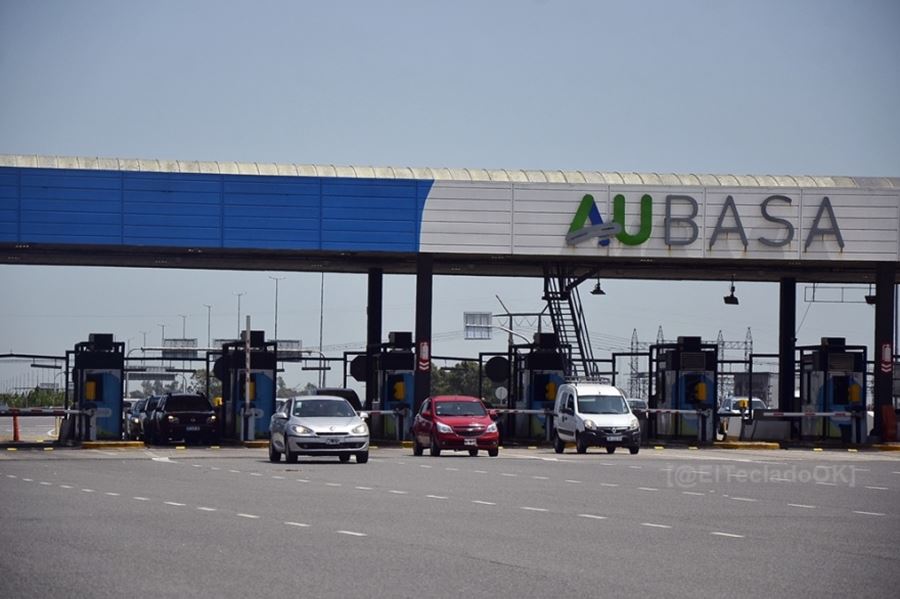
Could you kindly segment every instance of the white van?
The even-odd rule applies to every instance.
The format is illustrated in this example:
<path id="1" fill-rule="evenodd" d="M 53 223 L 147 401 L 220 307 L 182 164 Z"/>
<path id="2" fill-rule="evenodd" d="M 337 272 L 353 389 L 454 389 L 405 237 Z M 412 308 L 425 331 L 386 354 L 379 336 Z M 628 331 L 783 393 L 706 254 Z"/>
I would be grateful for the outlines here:
<path id="1" fill-rule="evenodd" d="M 567 442 L 575 443 L 577 453 L 584 454 L 589 446 L 601 446 L 606 448 L 607 453 L 613 453 L 617 447 L 628 447 L 632 455 L 639 453 L 641 438 L 640 423 L 632 411 L 622 391 L 614 386 L 605 383 L 565 383 L 559 387 L 554 405 L 554 448 L 557 453 L 562 453 Z"/>

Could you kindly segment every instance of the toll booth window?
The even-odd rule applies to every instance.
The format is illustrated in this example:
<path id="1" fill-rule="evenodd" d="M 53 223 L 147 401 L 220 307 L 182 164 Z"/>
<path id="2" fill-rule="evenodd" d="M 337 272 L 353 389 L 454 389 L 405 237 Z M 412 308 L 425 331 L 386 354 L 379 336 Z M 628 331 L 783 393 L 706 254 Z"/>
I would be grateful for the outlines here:
<path id="1" fill-rule="evenodd" d="M 480 403 L 472 402 L 465 402 L 446 401 L 444 402 L 435 402 L 435 411 L 438 416 L 486 416 L 484 408 Z"/>
<path id="2" fill-rule="evenodd" d="M 299 400 L 294 403 L 292 414 L 298 417 L 354 417 L 356 413 L 352 406 L 345 400 Z"/>
<path id="3" fill-rule="evenodd" d="M 579 396 L 578 401 L 579 412 L 583 414 L 624 414 L 628 413 L 628 407 L 623 397 L 615 395 L 598 395 L 594 396 Z"/>
<path id="4" fill-rule="evenodd" d="M 166 404 L 166 410 L 174 412 L 201 411 L 208 411 L 212 409 L 211 405 L 205 397 L 198 395 L 175 395 L 167 399 Z"/>

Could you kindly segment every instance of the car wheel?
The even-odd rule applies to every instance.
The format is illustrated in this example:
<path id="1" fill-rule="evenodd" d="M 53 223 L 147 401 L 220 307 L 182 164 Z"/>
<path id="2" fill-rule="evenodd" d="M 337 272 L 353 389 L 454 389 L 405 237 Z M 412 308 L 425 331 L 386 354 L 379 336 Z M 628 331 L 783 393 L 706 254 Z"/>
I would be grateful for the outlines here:
<path id="1" fill-rule="evenodd" d="M 635 455 L 639 453 L 639 446 L 629 447 L 629 451 L 631 455 Z"/>
<path id="2" fill-rule="evenodd" d="M 565 447 L 565 443 L 559 436 L 558 431 L 554 435 L 554 449 L 555 453 L 560 454 L 564 453 Z"/>
<path id="3" fill-rule="evenodd" d="M 346 463 L 350 461 L 350 454 L 342 454 L 340 455 L 339 456 L 339 461 L 342 463 Z"/>
<path id="4" fill-rule="evenodd" d="M 584 437 L 576 432 L 575 442 L 576 446 L 576 452 L 580 454 L 585 454 L 587 450 L 587 445 L 583 438 Z"/>
<path id="5" fill-rule="evenodd" d="M 469 449 L 469 455 L 473 457 L 476 457 L 478 454 L 479 449 Z"/>
<path id="6" fill-rule="evenodd" d="M 614 447 L 606 447 L 606 451 L 608 454 L 612 454 L 615 452 L 616 448 L 616 447 L 612 446 Z"/>
<path id="7" fill-rule="evenodd" d="M 413 454 L 416 456 L 420 456 L 423 454 L 424 448 L 419 442 L 417 437 L 414 436 L 413 441 Z"/>
<path id="8" fill-rule="evenodd" d="M 294 453 L 290 450 L 289 443 L 287 437 L 285 437 L 284 442 L 284 455 L 286 463 L 296 463 L 298 459 L 298 455 Z"/>
<path id="9" fill-rule="evenodd" d="M 364 451 L 362 452 L 358 452 L 356 455 L 356 463 L 361 464 L 367 463 L 369 458 L 369 453 L 368 451 Z"/>
<path id="10" fill-rule="evenodd" d="M 497 457 L 499 454 L 499 448 L 488 449 L 488 455 L 491 457 Z"/>
<path id="11" fill-rule="evenodd" d="M 436 439 L 433 435 L 431 438 L 430 450 L 430 455 L 436 457 L 440 456 L 441 452 L 441 449 L 438 444 Z"/>
<path id="12" fill-rule="evenodd" d="M 274 446 L 271 440 L 269 442 L 268 449 L 269 461 L 275 463 L 279 462 L 281 457 L 281 453 L 275 450 Z"/>

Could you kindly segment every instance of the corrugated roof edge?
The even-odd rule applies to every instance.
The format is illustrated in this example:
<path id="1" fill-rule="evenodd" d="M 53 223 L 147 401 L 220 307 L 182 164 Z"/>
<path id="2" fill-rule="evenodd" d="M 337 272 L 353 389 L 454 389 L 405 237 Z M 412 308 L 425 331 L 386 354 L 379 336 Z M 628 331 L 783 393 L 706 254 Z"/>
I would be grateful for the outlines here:
<path id="1" fill-rule="evenodd" d="M 441 181 L 457 181 L 495 183 L 527 182 L 553 184 L 591 184 L 705 187 L 715 186 L 730 187 L 798 188 L 805 187 L 879 189 L 900 189 L 900 177 L 865 177 L 843 176 L 696 174 L 542 170 L 426 167 L 352 166 L 273 163 L 253 163 L 226 161 L 171 160 L 0 154 L 0 166 L 30 168 L 58 168 L 92 170 L 120 170 L 144 172 L 171 172 L 197 174 L 245 174 L 275 176 L 301 176 L 402 179 L 417 177 Z"/>

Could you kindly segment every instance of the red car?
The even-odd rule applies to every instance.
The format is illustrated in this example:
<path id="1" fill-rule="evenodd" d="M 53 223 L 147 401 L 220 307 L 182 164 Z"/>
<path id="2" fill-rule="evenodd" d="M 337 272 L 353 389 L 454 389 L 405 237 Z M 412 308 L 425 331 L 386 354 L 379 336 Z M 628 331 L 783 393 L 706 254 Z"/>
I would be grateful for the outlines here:
<path id="1" fill-rule="evenodd" d="M 495 413 L 487 409 L 481 400 L 475 397 L 453 395 L 428 398 L 422 405 L 412 424 L 413 450 L 416 456 L 422 455 L 425 447 L 429 447 L 431 456 L 439 456 L 442 450 L 468 451 L 471 456 L 476 456 L 479 450 L 486 450 L 492 458 L 499 454 L 499 434 L 497 426 L 493 419 Z"/>

